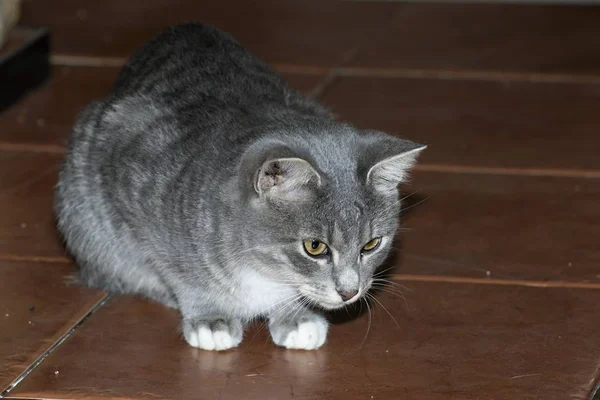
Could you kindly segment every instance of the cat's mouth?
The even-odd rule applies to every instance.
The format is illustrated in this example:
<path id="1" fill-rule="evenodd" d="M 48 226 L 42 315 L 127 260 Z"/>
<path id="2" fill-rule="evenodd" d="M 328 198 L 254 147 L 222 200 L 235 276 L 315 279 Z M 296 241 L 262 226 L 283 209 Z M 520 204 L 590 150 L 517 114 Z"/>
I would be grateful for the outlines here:
<path id="1" fill-rule="evenodd" d="M 346 306 L 346 303 L 342 302 L 336 303 L 332 303 L 321 300 L 316 300 L 318 301 L 315 301 L 318 305 L 324 309 L 329 310 L 334 310 L 342 308 Z"/>
<path id="2" fill-rule="evenodd" d="M 307 288 L 300 288 L 300 292 L 311 304 L 316 305 L 326 310 L 334 310 L 343 308 L 361 299 L 364 293 L 364 290 L 360 290 L 358 294 L 348 301 L 343 301 L 338 294 L 334 292 L 328 294 L 327 292 L 319 293 L 313 289 Z"/>

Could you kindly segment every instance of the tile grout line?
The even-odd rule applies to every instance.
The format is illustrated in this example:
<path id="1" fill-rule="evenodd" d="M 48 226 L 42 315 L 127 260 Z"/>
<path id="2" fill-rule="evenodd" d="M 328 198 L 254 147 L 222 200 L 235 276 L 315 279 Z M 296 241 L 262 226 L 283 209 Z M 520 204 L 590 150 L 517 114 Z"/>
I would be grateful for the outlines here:
<path id="1" fill-rule="evenodd" d="M 331 86 L 337 78 L 336 69 L 332 68 L 328 74 L 324 78 L 320 80 L 317 84 L 311 91 L 308 96 L 316 100 L 320 99 L 323 95 Z"/>
<path id="2" fill-rule="evenodd" d="M 563 281 L 540 281 L 530 280 L 508 279 L 486 278 L 477 278 L 446 276 L 423 275 L 392 274 L 389 279 L 396 281 L 436 282 L 481 284 L 509 286 L 518 286 L 540 288 L 562 288 L 585 289 L 600 289 L 600 283 L 573 282 Z"/>
<path id="3" fill-rule="evenodd" d="M 16 378 L 0 393 L 0 398 L 4 398 L 22 381 L 34 370 L 53 352 L 63 343 L 89 318 L 107 303 L 111 298 L 113 294 L 107 294 L 100 300 L 82 317 L 64 334 L 55 342 L 32 363 Z"/>
<path id="4" fill-rule="evenodd" d="M 273 64 L 272 67 L 275 71 L 279 73 L 283 73 L 303 75 L 326 75 L 330 74 L 334 67 L 306 66 L 291 64 Z"/>
<path id="5" fill-rule="evenodd" d="M 342 58 L 339 64 L 329 69 L 325 78 L 320 81 L 313 89 L 310 94 L 310 97 L 314 98 L 315 100 L 319 100 L 330 88 L 337 79 L 339 74 L 338 75 L 338 71 L 346 64 L 352 61 L 356 56 L 358 52 L 360 47 L 360 42 L 359 44 L 345 53 Z"/>
<path id="6" fill-rule="evenodd" d="M 85 56 L 81 56 L 61 54 L 55 54 L 50 56 L 50 63 L 55 66 L 76 67 L 112 67 L 119 68 L 124 66 L 127 60 L 127 57 L 107 57 Z M 270 64 L 277 72 L 314 75 L 322 75 L 327 73 L 333 68 L 329 67 L 281 63 Z"/>
<path id="7" fill-rule="evenodd" d="M 600 283 L 578 282 L 574 282 L 555 280 L 544 281 L 534 280 L 510 279 L 464 277 L 448 275 L 403 274 L 392 274 L 390 278 L 396 280 L 433 282 L 465 283 L 516 286 L 548 288 L 556 287 L 561 288 L 600 289 Z M 59 263 L 71 263 L 72 261 L 65 257 L 52 257 L 22 256 L 0 255 L 0 261 L 27 262 L 35 262 L 52 264 Z"/>
<path id="8" fill-rule="evenodd" d="M 67 257 L 55 256 L 27 256 L 8 254 L 0 254 L 0 261 L 19 262 L 29 262 L 44 263 L 53 264 L 62 263 L 60 264 L 68 263 L 72 263 L 71 259 Z"/>
<path id="9" fill-rule="evenodd" d="M 30 144 L 4 142 L 0 142 L 0 151 L 10 151 L 14 152 L 25 151 L 41 153 L 52 154 L 62 154 L 66 151 L 62 146 L 56 145 Z"/>
<path id="10" fill-rule="evenodd" d="M 7 400 L 73 400 L 69 398 L 63 398 L 43 397 L 8 397 L 4 398 L 0 397 L 1 398 Z M 116 400 L 118 399 L 112 398 L 109 399 L 112 400 Z M 92 400 L 97 399 L 95 398 L 91 398 Z M 90 399 L 89 396 L 85 398 Z M 132 400 L 130 399 L 125 399 L 128 400 Z M 105 400 L 109 400 L 108 398 Z"/>
<path id="11" fill-rule="evenodd" d="M 71 67 L 122 67 L 126 61 L 126 57 L 104 57 L 79 55 L 57 54 L 50 54 L 50 61 L 51 65 Z"/>
<path id="12" fill-rule="evenodd" d="M 501 82 L 559 83 L 573 83 L 600 84 L 600 75 L 578 75 L 563 73 L 518 72 L 510 71 L 474 70 L 421 69 L 413 68 L 385 67 L 361 67 L 343 66 L 349 63 L 356 54 L 356 49 L 353 49 L 339 65 L 332 67 L 278 63 L 271 64 L 273 68 L 279 72 L 306 74 L 325 74 L 333 70 L 340 77 L 402 78 L 409 79 L 465 80 Z M 54 54 L 49 58 L 52 65 L 61 66 L 84 67 L 122 67 L 128 58 L 59 54 Z"/>
<path id="13" fill-rule="evenodd" d="M 489 175 L 512 176 L 552 177 L 600 179 L 600 170 L 588 169 L 570 169 L 548 168 L 516 167 L 493 167 L 466 165 L 436 164 L 422 163 L 414 166 L 413 170 L 417 171 L 462 174 L 476 174 Z M 4 142 L 0 142 L 0 151 L 15 152 L 31 152 L 49 154 L 64 154 L 66 150 L 62 147 L 57 145 L 15 144 Z M 322 81 L 314 87 L 310 95 L 317 99 L 327 91 L 339 76 L 332 70 Z"/>
<path id="14" fill-rule="evenodd" d="M 503 82 L 555 83 L 575 83 L 600 84 L 600 75 L 581 75 L 550 73 L 498 71 L 488 70 L 462 70 L 428 69 L 394 68 L 374 67 L 343 67 L 340 71 L 341 76 L 354 77 L 393 78 L 418 79 L 459 80 Z"/>
<path id="15" fill-rule="evenodd" d="M 493 167 L 477 166 L 461 165 L 439 164 L 430 164 L 425 163 L 421 164 L 416 164 L 412 170 L 427 172 L 439 172 L 463 174 L 503 175 L 514 176 L 551 177 L 584 178 L 596 179 L 600 177 L 600 170 L 586 169 L 565 169 L 551 168 L 511 167 Z"/>

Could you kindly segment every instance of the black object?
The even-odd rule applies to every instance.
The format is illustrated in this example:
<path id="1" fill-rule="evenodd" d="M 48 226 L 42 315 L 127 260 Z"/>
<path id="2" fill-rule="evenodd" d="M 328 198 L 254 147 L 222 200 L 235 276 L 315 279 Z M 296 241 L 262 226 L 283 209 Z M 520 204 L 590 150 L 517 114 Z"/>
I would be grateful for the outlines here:
<path id="1" fill-rule="evenodd" d="M 590 400 L 600 400 L 600 377 L 598 377 L 598 380 L 593 390 L 591 395 Z"/>
<path id="2" fill-rule="evenodd" d="M 0 112 L 17 102 L 23 95 L 42 84 L 50 75 L 49 55 L 50 49 L 50 39 L 48 30 L 42 27 L 38 28 L 31 28 L 17 27 L 10 32 L 7 41 L 0 50 Z"/>

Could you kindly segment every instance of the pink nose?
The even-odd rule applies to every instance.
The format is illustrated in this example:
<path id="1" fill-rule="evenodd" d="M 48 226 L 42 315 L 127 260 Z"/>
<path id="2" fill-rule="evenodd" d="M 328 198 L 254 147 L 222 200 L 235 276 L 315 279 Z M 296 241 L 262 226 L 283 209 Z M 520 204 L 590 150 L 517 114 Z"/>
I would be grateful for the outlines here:
<path id="1" fill-rule="evenodd" d="M 355 297 L 358 293 L 358 291 L 356 290 L 346 291 L 342 291 L 338 290 L 337 292 L 341 297 L 343 301 L 347 301 Z"/>

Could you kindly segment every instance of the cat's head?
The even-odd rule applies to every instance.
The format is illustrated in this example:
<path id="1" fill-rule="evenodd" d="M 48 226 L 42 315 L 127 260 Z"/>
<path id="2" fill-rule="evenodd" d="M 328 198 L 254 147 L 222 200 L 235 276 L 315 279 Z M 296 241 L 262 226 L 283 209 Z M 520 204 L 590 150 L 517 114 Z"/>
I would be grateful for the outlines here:
<path id="1" fill-rule="evenodd" d="M 242 233 L 246 255 L 253 265 L 264 273 L 295 289 L 307 301 L 327 309 L 339 308 L 358 300 L 370 287 L 374 273 L 389 254 L 398 225 L 400 206 L 398 184 L 406 180 L 408 172 L 425 146 L 377 132 L 359 132 L 347 127 L 343 135 L 298 136 L 284 140 L 263 140 L 247 151 L 241 168 L 240 185 L 245 194 L 247 220 Z"/>

